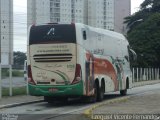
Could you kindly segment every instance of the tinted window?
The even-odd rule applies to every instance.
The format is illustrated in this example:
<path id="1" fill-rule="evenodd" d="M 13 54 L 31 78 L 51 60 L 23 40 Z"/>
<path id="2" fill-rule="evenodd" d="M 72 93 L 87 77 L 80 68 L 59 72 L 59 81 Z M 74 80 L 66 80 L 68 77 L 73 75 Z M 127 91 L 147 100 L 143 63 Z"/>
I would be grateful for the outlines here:
<path id="1" fill-rule="evenodd" d="M 67 24 L 69 25 L 55 24 L 57 25 L 49 25 L 33 26 L 31 27 L 30 36 L 29 44 L 34 44 L 51 43 L 76 43 L 76 39 L 75 26 L 70 24 L 71 25 Z"/>

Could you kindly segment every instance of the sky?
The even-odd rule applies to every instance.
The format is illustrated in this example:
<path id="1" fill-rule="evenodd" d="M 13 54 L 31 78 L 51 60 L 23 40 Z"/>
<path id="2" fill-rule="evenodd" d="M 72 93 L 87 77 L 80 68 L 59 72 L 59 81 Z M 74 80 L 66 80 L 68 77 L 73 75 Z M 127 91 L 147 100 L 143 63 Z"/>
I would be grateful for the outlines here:
<path id="1" fill-rule="evenodd" d="M 13 46 L 14 51 L 18 51 L 25 52 L 27 51 L 27 0 L 12 0 L 14 1 L 13 6 L 14 4 L 14 23 L 13 21 L 14 25 L 14 48 Z M 132 14 L 139 10 L 139 8 L 140 4 L 145 0 L 131 0 L 131 14 Z"/>

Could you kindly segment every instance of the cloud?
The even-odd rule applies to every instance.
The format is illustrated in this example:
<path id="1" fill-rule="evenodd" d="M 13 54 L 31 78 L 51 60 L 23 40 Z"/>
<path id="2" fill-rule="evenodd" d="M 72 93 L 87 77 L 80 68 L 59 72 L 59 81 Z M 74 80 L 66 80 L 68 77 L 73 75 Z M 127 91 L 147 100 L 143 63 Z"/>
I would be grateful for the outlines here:
<path id="1" fill-rule="evenodd" d="M 14 12 L 14 19 L 13 23 L 14 27 L 14 32 L 13 34 L 14 38 L 13 36 L 14 40 L 14 51 L 21 51 L 26 52 L 27 50 L 27 15 L 25 13 L 21 14 L 16 14 L 18 13 Z"/>

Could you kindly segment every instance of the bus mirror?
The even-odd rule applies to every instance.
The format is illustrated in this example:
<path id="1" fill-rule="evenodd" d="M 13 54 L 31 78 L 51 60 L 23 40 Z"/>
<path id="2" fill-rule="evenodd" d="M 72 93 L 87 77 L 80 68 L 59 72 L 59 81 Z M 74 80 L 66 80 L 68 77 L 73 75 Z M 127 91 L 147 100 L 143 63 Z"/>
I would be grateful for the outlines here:
<path id="1" fill-rule="evenodd" d="M 83 39 L 86 40 L 87 39 L 86 32 L 87 31 L 83 31 Z"/>
<path id="2" fill-rule="evenodd" d="M 125 56 L 123 57 L 128 61 L 129 61 L 129 57 L 127 55 Z"/>
<path id="3" fill-rule="evenodd" d="M 133 60 L 134 61 L 138 60 L 137 59 L 137 55 L 135 51 L 131 49 L 129 49 Z"/>

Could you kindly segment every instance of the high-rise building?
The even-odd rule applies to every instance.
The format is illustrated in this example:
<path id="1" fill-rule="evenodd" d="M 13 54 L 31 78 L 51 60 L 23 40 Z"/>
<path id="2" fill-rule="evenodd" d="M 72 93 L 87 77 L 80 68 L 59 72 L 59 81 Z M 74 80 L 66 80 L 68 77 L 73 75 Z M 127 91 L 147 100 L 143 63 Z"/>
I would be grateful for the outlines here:
<path id="1" fill-rule="evenodd" d="M 130 15 L 131 13 L 131 0 L 113 0 L 115 1 L 114 6 L 114 27 L 115 25 L 114 30 L 117 32 L 124 33 L 126 32 L 125 27 L 126 29 L 126 25 L 123 24 L 124 20 L 125 17 Z"/>
<path id="2" fill-rule="evenodd" d="M 13 56 L 13 0 L 0 0 L 0 36 L 1 46 L 0 44 L 1 52 L 1 65 L 7 65 L 12 64 Z"/>
<path id="3" fill-rule="evenodd" d="M 124 22 L 124 18 L 130 15 L 131 13 L 131 0 L 88 0 L 88 24 L 95 27 L 98 27 L 111 30 L 122 33 L 125 33 L 125 29 L 126 27 L 123 22 Z"/>
<path id="4" fill-rule="evenodd" d="M 88 24 L 92 26 L 106 29 L 114 30 L 114 0 L 88 0 Z"/>
<path id="5" fill-rule="evenodd" d="M 27 0 L 27 26 L 31 25 L 31 24 L 46 23 L 50 22 L 50 0 Z"/>
<path id="6" fill-rule="evenodd" d="M 54 22 L 66 23 L 77 22 L 87 24 L 92 26 L 111 30 L 123 33 L 124 31 L 124 27 L 123 23 L 124 17 L 129 16 L 131 11 L 130 4 L 130 0 L 46 0 L 47 4 L 41 3 L 41 10 L 43 10 L 43 12 L 39 12 L 42 14 L 44 11 L 42 8 L 50 8 L 50 11 L 47 10 L 46 14 L 43 16 L 46 17 L 48 21 L 47 22 Z M 30 22 L 28 23 L 37 23 L 36 19 L 34 18 L 39 16 L 41 16 L 34 11 L 38 10 L 39 5 L 41 1 L 45 1 L 43 0 L 28 0 L 28 6 L 28 10 L 29 8 L 31 12 L 32 13 L 28 12 L 29 14 L 28 18 Z M 46 22 L 45 20 L 41 19 L 40 23 L 46 23 Z M 30 6 L 32 6 L 32 8 L 29 7 Z M 50 19 L 47 18 L 51 17 L 50 18 Z M 37 1 L 35 2 L 32 1 Z"/>
<path id="7" fill-rule="evenodd" d="M 27 5 L 28 11 L 27 9 L 28 19 L 28 26 L 35 23 L 42 23 L 53 22 L 57 23 L 58 22 L 63 23 L 80 22 L 86 24 L 87 24 L 88 19 L 87 18 L 87 0 L 27 0 Z"/>

